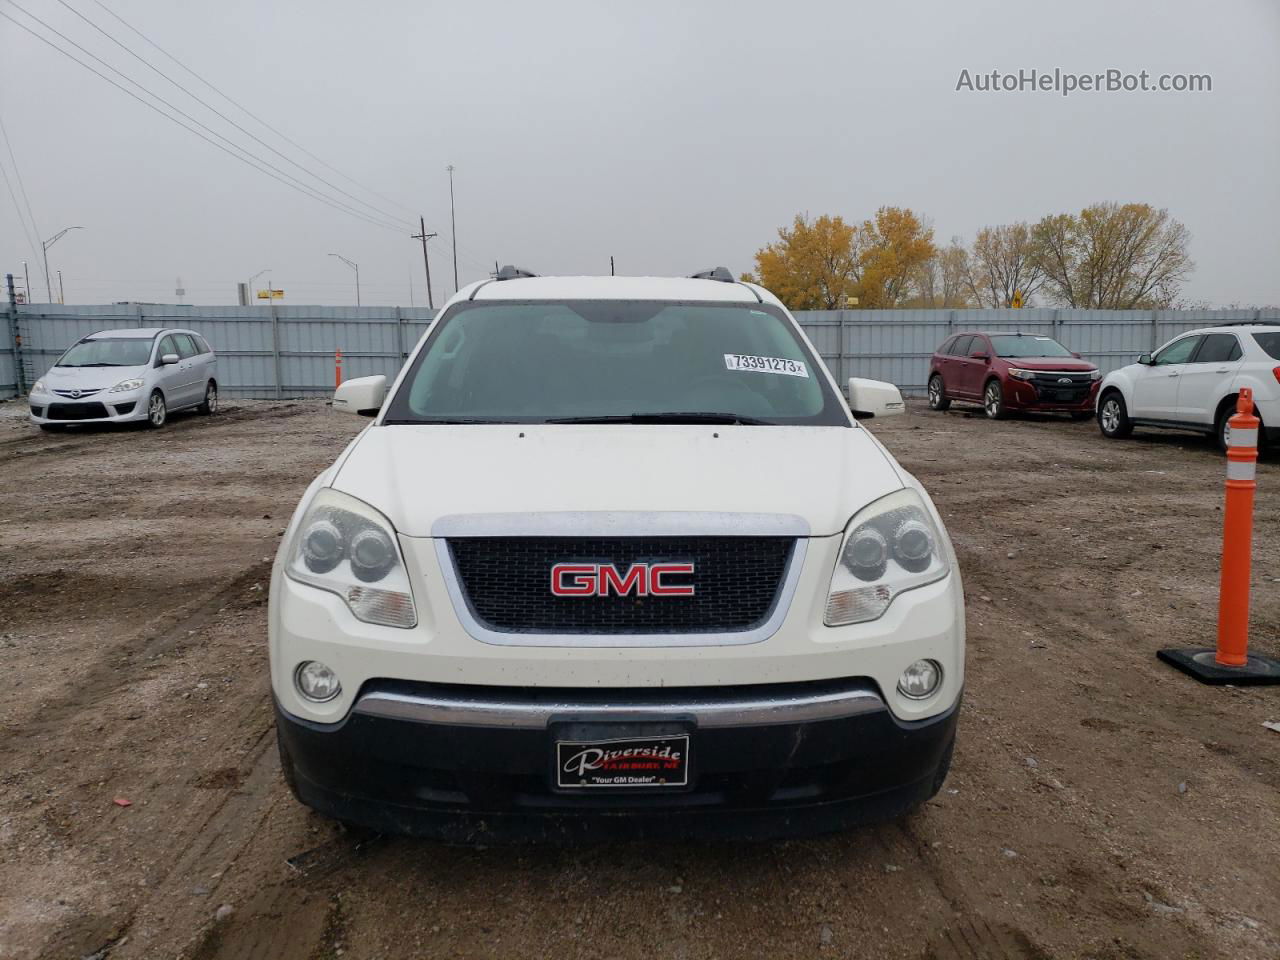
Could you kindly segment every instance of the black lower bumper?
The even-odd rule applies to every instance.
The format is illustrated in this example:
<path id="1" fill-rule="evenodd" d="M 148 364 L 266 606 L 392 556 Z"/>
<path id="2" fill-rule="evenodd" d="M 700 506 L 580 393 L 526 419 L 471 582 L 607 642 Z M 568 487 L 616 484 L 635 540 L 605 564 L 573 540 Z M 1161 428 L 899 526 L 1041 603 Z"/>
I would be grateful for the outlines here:
<path id="1" fill-rule="evenodd" d="M 950 764 L 959 707 L 927 721 L 900 723 L 884 708 L 854 716 L 790 724 L 687 729 L 691 768 L 689 786 L 675 790 L 563 791 L 552 785 L 556 727 L 535 730 L 437 724 L 351 713 L 340 725 L 318 725 L 289 715 L 276 704 L 277 729 L 285 777 L 301 802 L 330 817 L 381 832 L 418 835 L 458 843 L 545 841 L 640 837 L 766 839 L 829 832 L 905 814 L 938 792 Z M 598 724 L 601 736 L 620 728 L 615 724 Z M 669 732 L 672 724 L 641 724 Z M 590 717 L 578 717 L 574 729 L 590 723 Z"/>

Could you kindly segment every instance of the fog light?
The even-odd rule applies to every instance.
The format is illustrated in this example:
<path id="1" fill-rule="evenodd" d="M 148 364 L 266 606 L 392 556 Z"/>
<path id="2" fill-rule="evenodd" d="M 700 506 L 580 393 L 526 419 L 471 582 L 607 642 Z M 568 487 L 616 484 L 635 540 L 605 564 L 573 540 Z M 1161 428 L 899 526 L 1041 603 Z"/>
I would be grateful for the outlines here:
<path id="1" fill-rule="evenodd" d="M 335 673 L 326 665 L 317 661 L 305 661 L 298 666 L 295 672 L 295 683 L 302 696 L 309 700 L 317 702 L 326 702 L 336 697 L 341 691 L 341 685 Z"/>
<path id="2" fill-rule="evenodd" d="M 898 683 L 898 691 L 910 699 L 924 699 L 934 694 L 940 685 L 942 677 L 942 668 L 935 660 L 917 660 L 905 669 Z"/>

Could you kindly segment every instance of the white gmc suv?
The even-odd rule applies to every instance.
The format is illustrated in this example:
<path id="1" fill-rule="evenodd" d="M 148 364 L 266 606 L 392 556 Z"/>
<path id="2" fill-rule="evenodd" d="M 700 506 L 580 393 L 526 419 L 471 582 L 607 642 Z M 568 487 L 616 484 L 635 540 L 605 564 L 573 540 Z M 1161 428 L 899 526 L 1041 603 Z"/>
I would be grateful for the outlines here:
<path id="1" fill-rule="evenodd" d="M 287 782 L 302 802 L 343 822 L 464 842 L 646 833 L 767 837 L 821 831 L 904 813 L 937 793 L 950 765 L 964 677 L 964 604 L 956 558 L 938 512 L 921 486 L 850 414 L 839 389 L 789 312 L 766 289 L 734 280 L 723 268 L 689 278 L 540 278 L 509 267 L 452 297 L 388 390 L 383 376 L 348 381 L 334 395 L 334 407 L 374 419 L 303 495 L 276 559 L 270 590 L 270 659 L 281 759 Z M 852 380 L 851 404 L 859 413 L 901 413 L 901 397 L 891 385 Z"/>
<path id="2" fill-rule="evenodd" d="M 1263 443 L 1280 444 L 1280 320 L 1205 328 L 1180 335 L 1152 354 L 1105 376 L 1098 393 L 1097 416 L 1100 431 L 1109 438 L 1129 437 L 1136 425 L 1190 430 L 1212 435 L 1225 450 L 1229 418 L 1235 411 L 1237 397 L 1242 386 L 1253 389 L 1255 413 L 1261 419 L 1259 438 Z"/>

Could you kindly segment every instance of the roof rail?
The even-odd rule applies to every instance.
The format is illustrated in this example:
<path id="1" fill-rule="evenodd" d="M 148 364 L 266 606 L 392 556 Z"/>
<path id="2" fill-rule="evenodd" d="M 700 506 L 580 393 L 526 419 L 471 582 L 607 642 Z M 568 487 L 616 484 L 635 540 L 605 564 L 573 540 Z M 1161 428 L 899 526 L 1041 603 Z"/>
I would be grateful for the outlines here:
<path id="1" fill-rule="evenodd" d="M 1217 327 L 1228 327 L 1258 325 L 1273 326 L 1280 325 L 1280 318 L 1274 319 L 1269 319 L 1262 318 L 1250 320 L 1241 320 L 1229 321 L 1211 325 Z"/>
<path id="2" fill-rule="evenodd" d="M 495 274 L 494 279 L 498 281 L 502 281 L 520 278 L 534 278 L 539 275 L 509 264 L 504 266 Z"/>
<path id="3" fill-rule="evenodd" d="M 737 282 L 727 268 L 723 266 L 717 266 L 717 267 L 692 274 L 689 278 L 696 279 L 703 279 L 721 282 L 733 283 Z"/>

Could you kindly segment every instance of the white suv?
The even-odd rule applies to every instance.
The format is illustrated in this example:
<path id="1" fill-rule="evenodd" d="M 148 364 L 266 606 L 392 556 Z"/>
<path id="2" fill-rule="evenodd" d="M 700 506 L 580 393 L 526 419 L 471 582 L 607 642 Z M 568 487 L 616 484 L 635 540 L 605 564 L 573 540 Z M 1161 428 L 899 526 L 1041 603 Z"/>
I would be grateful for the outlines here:
<path id="1" fill-rule="evenodd" d="M 940 516 L 924 490 L 856 419 L 793 317 L 766 289 L 735 281 L 723 268 L 691 278 L 541 278 L 508 268 L 455 294 L 388 390 L 383 376 L 349 381 L 335 393 L 334 408 L 375 418 L 304 494 L 284 537 L 271 580 L 269 628 L 271 673 L 283 770 L 299 800 L 328 815 L 383 831 L 410 832 L 463 842 L 500 838 L 567 838 L 593 832 L 763 836 L 820 831 L 906 812 L 937 792 L 950 765 L 964 674 L 964 606 L 959 570 Z M 901 395 L 892 385 L 853 380 L 851 402 L 859 412 L 902 413 Z"/>
<path id="2" fill-rule="evenodd" d="M 1105 376 L 1099 391 L 1097 418 L 1102 434 L 1113 439 L 1130 436 L 1135 425 L 1193 430 L 1214 436 L 1224 450 L 1229 432 L 1227 421 L 1236 408 L 1236 399 L 1241 387 L 1253 389 L 1255 412 L 1262 421 L 1259 436 L 1264 442 L 1280 442 L 1280 321 L 1212 327 L 1181 334 L 1154 353 Z"/>

